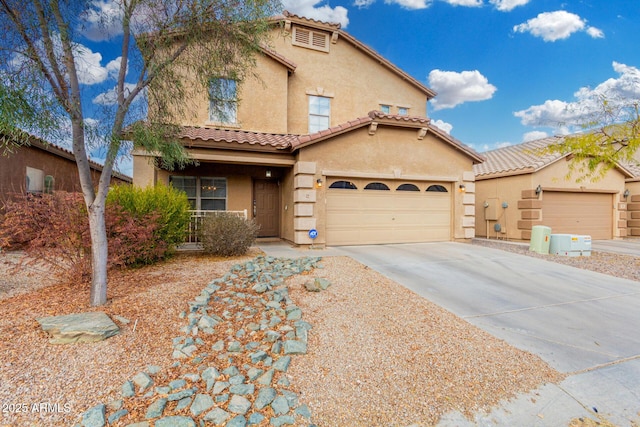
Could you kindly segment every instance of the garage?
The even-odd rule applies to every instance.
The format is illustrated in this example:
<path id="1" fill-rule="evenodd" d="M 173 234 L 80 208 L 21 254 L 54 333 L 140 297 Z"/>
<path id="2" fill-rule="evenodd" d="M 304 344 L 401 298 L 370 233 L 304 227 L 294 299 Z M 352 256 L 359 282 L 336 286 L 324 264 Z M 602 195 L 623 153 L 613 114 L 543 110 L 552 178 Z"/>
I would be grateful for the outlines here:
<path id="1" fill-rule="evenodd" d="M 542 217 L 544 225 L 551 227 L 553 233 L 558 233 L 591 235 L 592 239 L 611 239 L 613 228 L 613 203 L 612 194 L 551 191 L 544 191 L 542 199 Z"/>
<path id="2" fill-rule="evenodd" d="M 328 245 L 350 245 L 447 241 L 451 240 L 451 208 L 452 204 L 450 183 L 388 181 L 371 179 L 358 179 L 340 178 L 332 180 L 327 190 L 326 207 L 327 220 L 326 233 Z"/>

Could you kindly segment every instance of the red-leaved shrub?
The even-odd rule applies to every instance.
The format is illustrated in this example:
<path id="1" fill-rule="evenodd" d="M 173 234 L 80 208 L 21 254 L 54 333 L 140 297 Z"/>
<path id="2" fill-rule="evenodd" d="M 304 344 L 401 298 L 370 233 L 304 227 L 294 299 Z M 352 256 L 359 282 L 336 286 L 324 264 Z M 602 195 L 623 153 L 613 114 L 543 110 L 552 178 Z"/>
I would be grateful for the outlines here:
<path id="1" fill-rule="evenodd" d="M 15 196 L 5 203 L 5 211 L 0 223 L 0 249 L 23 249 L 34 262 L 44 262 L 50 265 L 55 273 L 64 274 L 71 282 L 82 283 L 90 282 L 91 276 L 91 244 L 87 211 L 82 195 L 78 193 L 55 192 L 51 194 Z M 132 216 L 120 206 L 112 203 L 107 206 L 105 213 L 105 221 L 109 249 L 108 268 L 122 267 L 150 263 L 164 257 L 167 251 L 167 243 L 155 238 L 159 227 L 157 212 L 141 216 Z"/>

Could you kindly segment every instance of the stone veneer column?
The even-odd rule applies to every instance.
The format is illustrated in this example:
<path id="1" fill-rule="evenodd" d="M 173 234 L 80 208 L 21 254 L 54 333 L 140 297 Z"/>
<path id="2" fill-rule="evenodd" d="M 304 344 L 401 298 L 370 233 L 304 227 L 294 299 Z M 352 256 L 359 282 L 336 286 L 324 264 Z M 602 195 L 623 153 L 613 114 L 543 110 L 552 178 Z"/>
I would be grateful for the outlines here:
<path id="1" fill-rule="evenodd" d="M 627 225 L 627 236 L 640 236 L 640 195 L 633 195 L 629 197 L 630 202 L 627 203 L 626 217 Z"/>
<path id="2" fill-rule="evenodd" d="M 616 233 L 615 232 L 614 237 L 627 237 L 628 233 L 628 214 L 627 212 L 628 204 L 622 193 L 619 194 L 618 209 L 618 217 Z"/>
<path id="3" fill-rule="evenodd" d="M 316 172 L 316 162 L 309 162 L 299 161 L 294 166 L 294 243 L 305 245 L 309 245 L 315 242 L 308 236 L 309 230 L 316 228 L 315 205 L 317 196 L 314 187 L 314 175 Z"/>
<path id="4" fill-rule="evenodd" d="M 465 239 L 470 239 L 475 237 L 475 174 L 471 171 L 465 171 L 463 174 L 463 184 L 465 187 L 465 192 L 463 196 L 463 210 L 462 225 Z"/>
<path id="5" fill-rule="evenodd" d="M 536 225 L 542 225 L 541 213 L 542 207 L 542 200 L 538 199 L 539 195 L 534 190 L 522 190 L 521 195 L 521 200 L 519 200 L 517 206 L 520 212 L 521 219 L 517 222 L 517 227 L 521 234 L 520 238 L 523 240 L 531 240 L 532 227 Z"/>

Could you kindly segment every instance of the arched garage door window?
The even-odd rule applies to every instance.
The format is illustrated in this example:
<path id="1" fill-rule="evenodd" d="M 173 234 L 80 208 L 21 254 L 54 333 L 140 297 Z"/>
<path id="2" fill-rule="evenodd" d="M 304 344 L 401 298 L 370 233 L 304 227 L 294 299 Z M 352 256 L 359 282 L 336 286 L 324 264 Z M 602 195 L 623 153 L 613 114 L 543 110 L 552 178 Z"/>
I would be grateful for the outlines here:
<path id="1" fill-rule="evenodd" d="M 448 191 L 444 186 L 440 185 L 430 185 L 427 189 L 426 191 L 429 192 L 448 192 Z"/>
<path id="2" fill-rule="evenodd" d="M 337 181 L 331 184 L 329 188 L 334 189 L 342 189 L 357 190 L 357 188 L 352 182 L 341 180 L 342 181 Z"/>
<path id="3" fill-rule="evenodd" d="M 418 187 L 417 186 L 413 184 L 405 183 L 406 184 L 402 184 L 397 187 L 396 191 L 413 191 L 418 192 L 420 191 Z"/>
<path id="4" fill-rule="evenodd" d="M 367 184 L 364 189 L 367 190 L 382 190 L 387 191 L 391 189 L 386 185 L 386 184 L 378 182 L 374 182 Z"/>

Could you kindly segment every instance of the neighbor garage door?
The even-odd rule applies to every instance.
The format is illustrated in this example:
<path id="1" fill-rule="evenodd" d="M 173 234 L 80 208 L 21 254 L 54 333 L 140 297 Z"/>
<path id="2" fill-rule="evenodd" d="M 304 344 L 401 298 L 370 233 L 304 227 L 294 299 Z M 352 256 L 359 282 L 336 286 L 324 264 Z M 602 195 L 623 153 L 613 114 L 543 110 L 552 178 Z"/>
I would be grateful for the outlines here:
<path id="1" fill-rule="evenodd" d="M 451 192 L 449 183 L 404 182 L 345 179 L 330 180 L 326 198 L 327 218 L 327 245 L 347 245 L 447 241 L 451 240 Z"/>
<path id="2" fill-rule="evenodd" d="M 543 195 L 542 216 L 544 225 L 551 227 L 553 234 L 579 234 L 590 235 L 594 239 L 612 239 L 613 204 L 612 194 L 590 193 L 554 192 L 545 191 Z"/>

